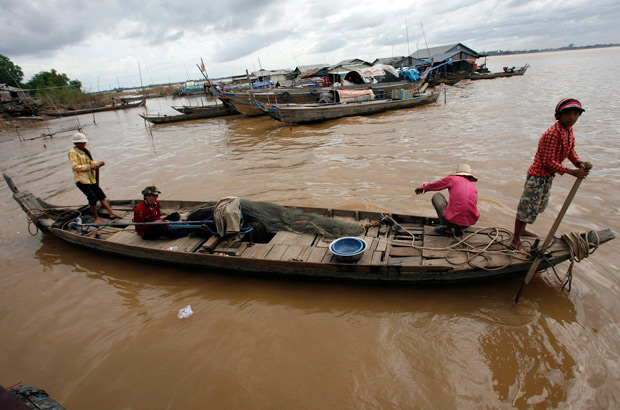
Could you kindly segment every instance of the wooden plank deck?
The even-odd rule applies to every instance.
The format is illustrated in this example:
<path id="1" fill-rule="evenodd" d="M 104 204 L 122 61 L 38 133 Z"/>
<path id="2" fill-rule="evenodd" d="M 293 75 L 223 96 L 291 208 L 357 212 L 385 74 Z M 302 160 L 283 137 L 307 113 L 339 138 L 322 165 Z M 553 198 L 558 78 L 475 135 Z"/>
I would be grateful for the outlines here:
<path id="1" fill-rule="evenodd" d="M 107 241 L 128 245 L 146 247 L 153 249 L 165 250 L 171 248 L 183 252 L 195 252 L 196 249 L 205 242 L 205 238 L 188 236 L 176 239 L 160 239 L 146 240 L 140 237 L 135 231 L 134 227 L 132 226 L 119 231 L 105 239 Z"/>

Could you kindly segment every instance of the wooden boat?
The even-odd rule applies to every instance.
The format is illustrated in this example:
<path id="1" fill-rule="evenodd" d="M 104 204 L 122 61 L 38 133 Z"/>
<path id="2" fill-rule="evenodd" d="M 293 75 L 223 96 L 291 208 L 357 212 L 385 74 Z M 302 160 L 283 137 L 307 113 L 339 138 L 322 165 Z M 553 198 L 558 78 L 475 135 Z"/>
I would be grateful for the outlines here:
<path id="1" fill-rule="evenodd" d="M 66 409 L 48 395 L 45 391 L 34 386 L 20 383 L 7 389 L 0 386 L 0 408 L 8 410 L 22 410 L 35 409 L 58 410 L 64 410 Z"/>
<path id="2" fill-rule="evenodd" d="M 248 116 L 252 116 L 265 115 L 265 112 L 256 106 L 252 101 L 257 101 L 263 104 L 295 104 L 316 103 L 319 99 L 320 94 L 334 90 L 371 90 L 376 94 L 391 94 L 394 89 L 404 89 L 414 91 L 418 90 L 423 86 L 426 76 L 415 83 L 404 81 L 342 86 L 337 88 L 329 87 L 285 88 L 278 88 L 266 90 L 236 92 L 232 91 L 225 91 L 218 87 L 213 87 L 212 91 L 215 96 L 226 102 L 232 104 L 237 111 Z"/>
<path id="3" fill-rule="evenodd" d="M 102 107 L 82 109 L 75 110 L 71 110 L 59 112 L 47 112 L 43 115 L 58 117 L 62 117 L 79 115 L 100 112 L 118 110 L 122 110 L 132 108 L 140 107 L 145 105 L 145 101 L 143 98 L 140 102 L 132 103 L 120 104 Z"/>
<path id="4" fill-rule="evenodd" d="M 177 111 L 184 114 L 189 114 L 202 110 L 208 110 L 212 109 L 213 105 L 191 106 L 184 105 L 182 106 L 172 106 L 170 107 Z"/>
<path id="5" fill-rule="evenodd" d="M 177 265 L 286 278 L 303 278 L 380 283 L 424 284 L 484 280 L 526 273 L 532 262 L 531 255 L 506 249 L 511 235 L 502 235 L 494 228 L 469 227 L 461 239 L 442 236 L 435 233 L 436 219 L 412 215 L 366 211 L 299 207 L 283 207 L 273 204 L 242 200 L 241 207 L 245 223 L 241 233 L 222 236 L 211 234 L 208 221 L 193 222 L 199 227 L 195 231 L 205 235 L 194 234 L 177 239 L 144 240 L 136 234 L 131 221 L 134 207 L 142 200 L 123 200 L 109 201 L 114 210 L 124 217 L 119 221 L 94 225 L 87 205 L 74 208 L 51 205 L 27 191 L 19 191 L 9 176 L 3 175 L 15 199 L 26 213 L 30 221 L 41 230 L 73 244 L 101 252 L 138 258 L 156 263 L 165 262 Z M 215 202 L 160 201 L 163 215 L 175 211 L 180 213 L 183 219 L 189 216 L 203 217 L 197 210 L 213 210 Z M 353 257 L 335 255 L 330 249 L 335 239 L 343 236 L 357 238 L 364 242 L 363 250 Z M 561 238 L 550 246 L 540 269 L 558 264 L 570 258 L 569 245 Z M 603 243 L 615 238 L 611 230 L 607 229 L 585 235 L 590 243 Z"/>
<path id="6" fill-rule="evenodd" d="M 506 77 L 519 76 L 523 76 L 529 67 L 529 64 L 527 64 L 522 67 L 518 68 L 511 67 L 513 68 L 504 67 L 504 71 L 492 73 L 484 73 L 474 72 L 470 74 L 469 79 L 473 80 L 486 79 L 502 78 Z"/>
<path id="7" fill-rule="evenodd" d="M 529 67 L 529 64 L 526 65 L 517 69 L 513 67 L 511 68 L 505 67 L 504 71 L 492 73 L 490 72 L 461 72 L 442 74 L 434 81 L 440 83 L 451 83 L 469 79 L 470 80 L 489 79 L 519 76 L 523 76 Z"/>
<path id="8" fill-rule="evenodd" d="M 139 114 L 144 119 L 154 124 L 158 124 L 169 123 L 192 120 L 201 119 L 212 118 L 231 115 L 238 114 L 235 110 L 224 105 L 212 105 L 214 106 L 200 107 L 203 109 L 195 110 L 190 113 L 185 114 L 156 116 Z"/>
<path id="9" fill-rule="evenodd" d="M 113 99 L 119 101 L 120 105 L 121 104 L 129 102 L 138 101 L 149 98 L 153 98 L 152 96 L 147 94 L 148 95 L 137 95 L 121 96 L 113 97 Z"/>
<path id="10" fill-rule="evenodd" d="M 441 92 L 442 88 L 438 89 L 407 93 L 407 91 L 399 90 L 393 90 L 391 98 L 366 101 L 344 103 L 340 102 L 323 104 L 318 103 L 306 104 L 263 104 L 256 102 L 257 106 L 273 118 L 279 121 L 292 124 L 319 122 L 327 120 L 350 116 L 368 115 L 382 112 L 390 110 L 409 108 L 436 102 Z"/>

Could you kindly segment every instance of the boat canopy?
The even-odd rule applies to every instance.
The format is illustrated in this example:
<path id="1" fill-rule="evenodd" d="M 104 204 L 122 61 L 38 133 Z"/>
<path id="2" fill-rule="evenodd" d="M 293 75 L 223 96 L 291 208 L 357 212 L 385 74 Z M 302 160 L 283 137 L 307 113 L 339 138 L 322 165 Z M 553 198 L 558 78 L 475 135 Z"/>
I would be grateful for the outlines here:
<path id="1" fill-rule="evenodd" d="M 391 82 L 399 80 L 399 73 L 394 67 L 383 64 L 376 64 L 370 67 L 361 67 L 353 70 L 347 71 L 343 78 L 346 80 L 356 84 Z M 339 72 L 335 72 L 332 74 L 343 74 Z"/>

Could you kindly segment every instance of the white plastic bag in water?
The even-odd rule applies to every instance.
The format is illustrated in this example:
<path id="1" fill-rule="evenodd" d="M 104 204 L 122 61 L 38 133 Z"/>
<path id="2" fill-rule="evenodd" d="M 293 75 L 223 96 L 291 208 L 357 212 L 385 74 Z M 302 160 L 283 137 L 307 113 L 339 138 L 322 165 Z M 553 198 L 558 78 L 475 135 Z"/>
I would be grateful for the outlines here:
<path id="1" fill-rule="evenodd" d="M 193 314 L 193 312 L 190 305 L 188 305 L 184 308 L 180 309 L 178 316 L 179 319 L 187 318 Z"/>

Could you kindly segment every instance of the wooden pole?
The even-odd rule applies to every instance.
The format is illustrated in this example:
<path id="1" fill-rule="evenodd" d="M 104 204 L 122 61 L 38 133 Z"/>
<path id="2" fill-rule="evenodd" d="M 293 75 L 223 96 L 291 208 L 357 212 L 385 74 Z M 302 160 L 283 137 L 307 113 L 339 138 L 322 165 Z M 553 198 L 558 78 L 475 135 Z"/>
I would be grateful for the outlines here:
<path id="1" fill-rule="evenodd" d="M 575 195 L 580 185 L 584 178 L 577 178 L 562 207 L 543 244 L 538 251 L 539 255 L 543 255 L 549 245 L 553 239 L 556 232 L 563 218 Z M 538 255 L 534 260 L 524 280 L 513 301 L 514 304 L 517 304 L 525 285 L 528 284 L 542 260 Z M 593 166 L 587 161 L 584 165 L 585 169 L 590 170 Z"/>

